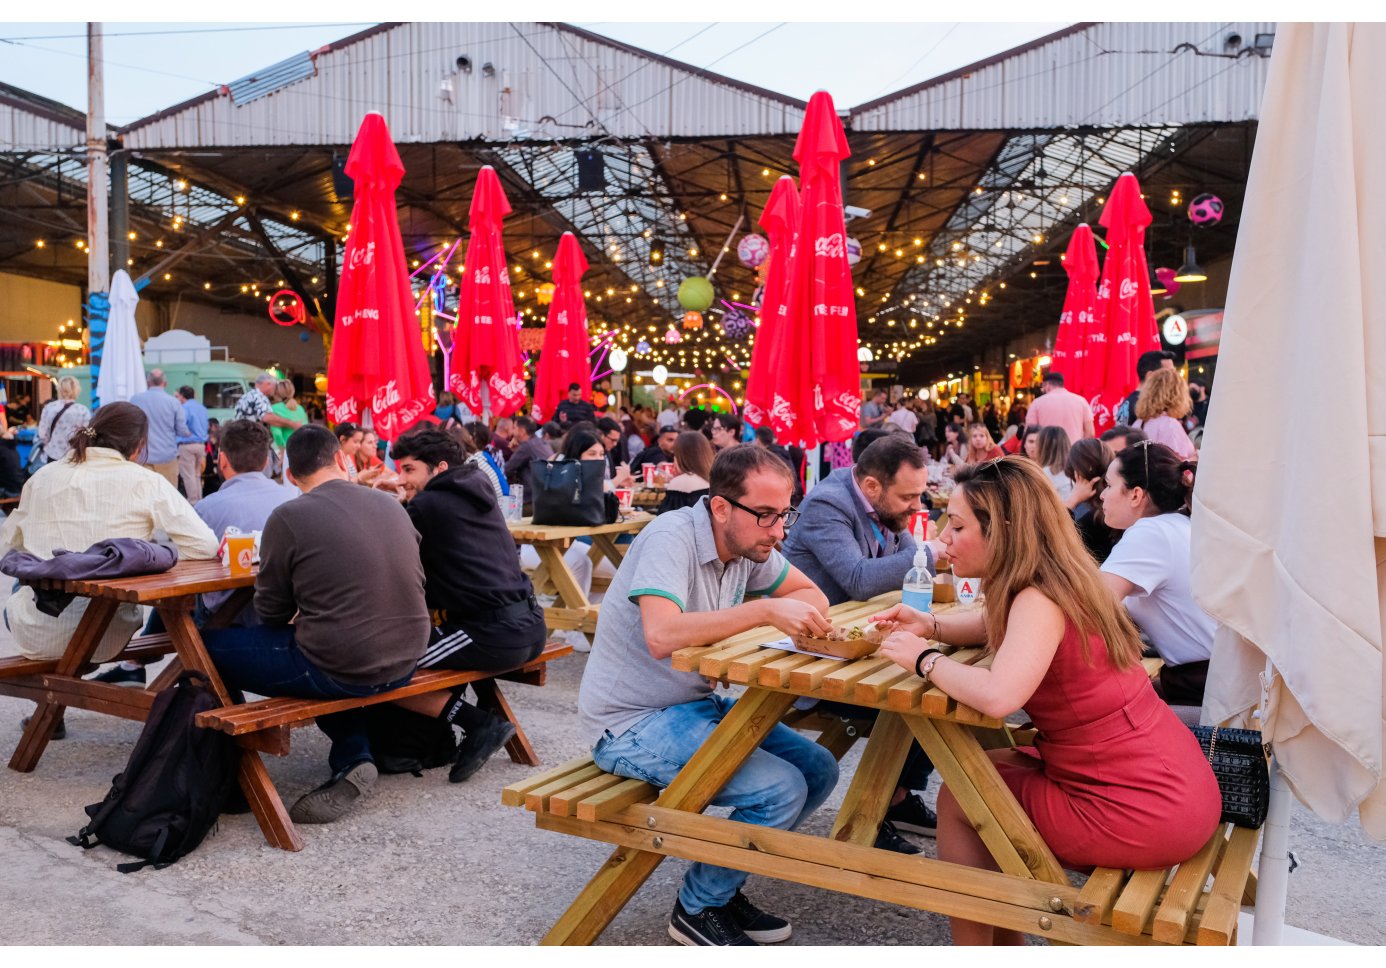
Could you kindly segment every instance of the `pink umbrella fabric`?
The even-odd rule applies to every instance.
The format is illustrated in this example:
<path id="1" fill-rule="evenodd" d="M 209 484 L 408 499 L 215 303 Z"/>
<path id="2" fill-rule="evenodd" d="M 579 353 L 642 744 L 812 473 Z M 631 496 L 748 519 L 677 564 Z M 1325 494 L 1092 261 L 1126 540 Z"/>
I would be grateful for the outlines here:
<path id="1" fill-rule="evenodd" d="M 760 316 L 761 320 L 755 341 L 748 378 L 744 416 L 754 426 L 771 426 L 779 440 L 793 441 L 802 437 L 801 420 L 811 427 L 812 397 L 808 377 L 807 340 L 787 338 L 789 323 L 787 300 L 790 264 L 800 215 L 800 199 L 793 177 L 783 175 L 776 183 L 759 221 L 770 245 Z"/>
<path id="2" fill-rule="evenodd" d="M 1121 175 L 1109 196 L 1099 221 L 1107 230 L 1108 249 L 1097 294 L 1097 321 L 1089 333 L 1088 393 L 1093 412 L 1095 433 L 1100 434 L 1113 425 L 1116 407 L 1137 385 L 1136 362 L 1140 354 L 1160 347 L 1149 283 L 1149 272 L 1144 251 L 1144 233 L 1153 220 L 1133 173 Z"/>
<path id="3" fill-rule="evenodd" d="M 541 356 L 537 370 L 532 416 L 539 421 L 552 419 L 558 405 L 566 397 L 569 385 L 575 382 L 581 386 L 583 399 L 591 400 L 587 316 L 581 280 L 590 265 L 573 233 L 563 233 L 553 263 L 554 296 L 548 314 Z"/>
<path id="4" fill-rule="evenodd" d="M 1054 348 L 1051 369 L 1064 375 L 1067 389 L 1086 398 L 1096 391 L 1088 362 L 1088 335 L 1095 319 L 1099 268 L 1093 232 L 1087 224 L 1081 224 L 1075 229 L 1065 255 L 1063 266 L 1069 278 L 1069 282 Z"/>
<path id="5" fill-rule="evenodd" d="M 524 402 L 525 388 L 507 261 L 502 235 L 502 221 L 512 210 L 493 167 L 485 166 L 480 170 L 469 214 L 470 237 L 459 292 L 459 306 L 451 359 L 450 389 L 475 413 L 483 412 L 482 384 L 488 388 L 490 413 L 501 418 L 517 412 Z"/>
<path id="6" fill-rule="evenodd" d="M 434 408 L 434 393 L 420 332 L 393 196 L 405 172 L 382 115 L 370 112 L 362 122 L 344 169 L 353 180 L 355 200 L 351 218 L 352 229 L 345 251 L 337 301 L 337 317 L 328 366 L 327 411 L 333 423 L 361 421 L 363 411 L 369 411 L 377 436 L 392 442 Z"/>
<path id="7" fill-rule="evenodd" d="M 814 423 L 817 440 L 839 441 L 851 438 L 859 428 L 860 384 L 855 297 L 847 255 L 845 221 L 840 180 L 840 163 L 851 154 L 830 94 L 821 91 L 812 95 L 793 154 L 800 166 L 801 221 L 790 276 L 789 315 L 794 335 L 809 341 Z"/>

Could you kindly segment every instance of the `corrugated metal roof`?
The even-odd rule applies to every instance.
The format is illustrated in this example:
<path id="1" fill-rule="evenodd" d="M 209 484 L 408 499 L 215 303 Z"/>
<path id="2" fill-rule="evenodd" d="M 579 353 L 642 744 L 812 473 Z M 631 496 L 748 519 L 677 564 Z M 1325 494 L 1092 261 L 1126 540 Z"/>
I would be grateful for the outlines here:
<path id="1" fill-rule="evenodd" d="M 85 144 L 85 115 L 75 109 L 8 84 L 0 84 L 0 151 L 43 151 L 67 149 Z"/>
<path id="2" fill-rule="evenodd" d="M 1274 34 L 1273 22 L 1171 23 L 1109 23 L 1079 26 L 856 108 L 851 113 L 851 127 L 858 131 L 1045 129 L 1090 126 L 1119 127 L 1238 122 L 1257 119 L 1269 60 L 1251 48 L 1258 34 Z M 1233 34 L 1241 39 L 1240 46 L 1227 43 Z"/>
<path id="3" fill-rule="evenodd" d="M 231 82 L 226 87 L 231 98 L 239 107 L 274 93 L 291 84 L 315 76 L 316 69 L 312 55 L 306 51 L 255 73 Z"/>
<path id="4" fill-rule="evenodd" d="M 803 102 L 735 82 L 560 24 L 506 23 L 405 23 L 369 30 L 316 53 L 317 75 L 247 104 L 237 105 L 227 93 L 214 92 L 122 128 L 125 144 L 133 149 L 350 144 L 365 110 L 382 112 L 396 142 L 547 140 L 603 135 L 642 138 L 791 134 L 797 132 L 803 113 Z"/>

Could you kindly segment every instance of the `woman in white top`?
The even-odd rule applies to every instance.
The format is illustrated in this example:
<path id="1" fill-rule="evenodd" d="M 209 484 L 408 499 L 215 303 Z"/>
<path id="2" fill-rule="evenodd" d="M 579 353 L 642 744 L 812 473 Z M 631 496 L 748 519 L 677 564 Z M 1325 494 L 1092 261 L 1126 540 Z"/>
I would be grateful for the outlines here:
<path id="1" fill-rule="evenodd" d="M 1143 431 L 1149 440 L 1168 446 L 1180 459 L 1194 461 L 1198 454 L 1182 423 L 1193 407 L 1187 384 L 1177 370 L 1161 369 L 1148 374 L 1142 385 L 1135 409 L 1138 418 L 1133 426 Z"/>
<path id="2" fill-rule="evenodd" d="M 1189 505 L 1196 462 L 1182 461 L 1168 446 L 1144 440 L 1118 453 L 1108 468 L 1101 497 L 1105 525 L 1124 532 L 1101 567 L 1104 580 L 1165 661 L 1157 688 L 1168 703 L 1201 706 L 1216 623 L 1193 601 L 1190 583 L 1191 546 Z"/>
<path id="3" fill-rule="evenodd" d="M 0 533 L 0 548 L 19 549 L 49 559 L 55 548 L 82 551 L 101 540 L 113 538 L 153 539 L 156 531 L 164 531 L 185 559 L 209 559 L 217 555 L 218 539 L 185 499 L 163 477 L 132 461 L 144 447 L 148 421 L 143 411 L 131 403 L 119 402 L 101 406 L 89 425 L 77 431 L 67 458 L 44 466 L 25 484 L 19 506 L 5 521 Z M 55 659 L 62 655 L 90 601 L 78 597 L 56 617 L 38 612 L 33 589 L 22 585 L 9 596 L 3 616 L 21 654 L 30 659 Z M 142 622 L 138 606 L 122 604 L 93 655 L 96 662 L 105 661 L 121 651 Z"/>
<path id="4" fill-rule="evenodd" d="M 1036 461 L 1041 467 L 1062 500 L 1066 502 L 1073 489 L 1073 482 L 1064 471 L 1071 447 L 1071 442 L 1066 430 L 1057 426 L 1044 426 L 1039 429 L 1037 445 Z"/>
<path id="5" fill-rule="evenodd" d="M 63 376 L 57 382 L 58 397 L 45 405 L 39 421 L 36 446 L 41 447 L 45 462 L 61 461 L 69 452 L 71 435 L 90 421 L 92 415 L 86 406 L 76 401 L 80 391 L 80 384 L 73 376 Z"/>

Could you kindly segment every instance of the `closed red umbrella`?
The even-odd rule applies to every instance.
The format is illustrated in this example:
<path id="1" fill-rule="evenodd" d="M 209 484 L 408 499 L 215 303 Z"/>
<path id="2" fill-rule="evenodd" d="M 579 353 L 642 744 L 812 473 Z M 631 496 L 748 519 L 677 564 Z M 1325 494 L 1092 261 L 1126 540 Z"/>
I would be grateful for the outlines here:
<path id="1" fill-rule="evenodd" d="M 817 440 L 836 441 L 850 439 L 859 427 L 860 385 L 855 297 L 847 255 L 845 221 L 840 180 L 840 164 L 850 153 L 842 125 L 829 94 L 820 91 L 812 95 L 793 154 L 800 166 L 801 219 L 790 281 L 789 317 L 799 338 L 807 337 L 810 349 L 810 377 L 814 393 L 813 412 Z"/>
<path id="2" fill-rule="evenodd" d="M 1128 172 L 1119 177 L 1104 208 L 1099 222 L 1107 229 L 1106 238 L 1108 249 L 1097 294 L 1097 319 L 1089 334 L 1089 384 L 1086 394 L 1092 403 L 1095 431 L 1099 434 L 1113 425 L 1116 406 L 1137 386 L 1136 361 L 1142 352 L 1158 349 L 1160 344 L 1149 285 L 1149 273 L 1144 251 L 1144 233 L 1153 220 L 1134 175 Z"/>
<path id="3" fill-rule="evenodd" d="M 327 410 L 333 423 L 361 421 L 363 411 L 369 411 L 375 431 L 381 439 L 394 440 L 433 408 L 434 393 L 423 345 L 397 219 L 394 195 L 405 171 L 381 114 L 371 113 L 364 118 L 344 169 L 353 182 L 355 199 L 338 292 L 335 324 L 328 369 Z"/>
<path id="4" fill-rule="evenodd" d="M 811 393 L 808 378 L 806 341 L 784 339 L 788 327 L 787 304 L 789 266 L 800 215 L 799 195 L 792 176 L 782 176 L 776 183 L 759 221 L 770 246 L 760 311 L 760 323 L 753 348 L 743 414 L 753 426 L 771 426 L 779 440 L 796 440 L 800 416 L 810 413 Z M 795 361 L 801 351 L 804 359 Z"/>
<path id="5" fill-rule="evenodd" d="M 1093 233 L 1089 225 L 1081 224 L 1075 229 L 1064 258 L 1063 267 L 1069 278 L 1069 282 L 1054 348 L 1051 369 L 1065 375 L 1066 389 L 1086 398 L 1097 390 L 1088 359 L 1088 336 L 1095 319 L 1099 267 Z"/>
<path id="6" fill-rule="evenodd" d="M 469 213 L 470 235 L 459 292 L 459 303 L 451 360 L 451 389 L 473 412 L 483 413 L 482 384 L 489 390 L 489 410 L 495 416 L 507 416 L 519 411 L 525 396 L 524 375 L 515 323 L 515 314 L 502 235 L 502 221 L 512 210 L 493 167 L 485 166 L 480 170 Z"/>
<path id="7" fill-rule="evenodd" d="M 583 399 L 591 399 L 587 318 L 581 279 L 590 265 L 573 233 L 563 233 L 553 263 L 554 294 L 549 310 L 537 374 L 532 415 L 536 420 L 552 419 L 558 405 L 566 396 L 569 385 L 575 382 L 581 386 Z"/>

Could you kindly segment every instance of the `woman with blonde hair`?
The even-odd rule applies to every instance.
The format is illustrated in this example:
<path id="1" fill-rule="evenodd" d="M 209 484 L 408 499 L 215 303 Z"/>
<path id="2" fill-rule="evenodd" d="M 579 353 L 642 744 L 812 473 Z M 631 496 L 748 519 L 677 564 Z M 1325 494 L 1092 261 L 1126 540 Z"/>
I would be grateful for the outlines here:
<path id="1" fill-rule="evenodd" d="M 1192 402 L 1186 382 L 1177 370 L 1162 368 L 1149 373 L 1142 384 L 1135 408 L 1137 419 L 1133 426 L 1144 431 L 1149 440 L 1166 445 L 1183 460 L 1197 460 L 1198 454 L 1181 421 L 1192 411 Z"/>
<path id="2" fill-rule="evenodd" d="M 80 382 L 72 376 L 63 376 L 57 380 L 57 397 L 46 404 L 42 411 L 37 432 L 35 449 L 43 454 L 36 460 L 31 457 L 30 466 L 35 469 L 47 462 L 62 460 L 69 452 L 71 435 L 79 428 L 86 425 L 91 420 L 91 411 L 77 400 L 80 390 Z"/>
<path id="3" fill-rule="evenodd" d="M 1071 442 L 1066 431 L 1060 427 L 1051 425 L 1038 428 L 1037 453 L 1035 461 L 1041 468 L 1052 484 L 1061 500 L 1067 500 L 1072 491 L 1073 482 L 1064 471 L 1071 447 Z"/>
<path id="4" fill-rule="evenodd" d="M 274 426 L 270 428 L 273 440 L 275 477 L 281 476 L 284 463 L 283 456 L 288 439 L 294 431 L 308 422 L 306 411 L 296 400 L 296 389 L 292 381 L 287 378 L 278 381 L 275 387 L 271 411 L 295 426 Z"/>
<path id="5" fill-rule="evenodd" d="M 1150 870 L 1184 862 L 1204 845 L 1218 825 L 1222 802 L 1217 782 L 1192 733 L 1158 697 L 1139 660 L 1142 650 L 1133 624 L 1107 587 L 1049 481 L 1033 462 L 1016 456 L 959 469 L 948 509 L 949 525 L 940 536 L 956 574 L 980 576 L 987 596 L 986 609 L 938 615 L 898 605 L 872 618 L 893 628 L 880 652 L 953 698 L 989 716 L 1002 718 L 1023 707 L 1039 730 L 1035 747 L 989 751 L 996 768 L 1061 864 L 1076 871 L 1097 866 Z M 995 861 L 946 784 L 938 797 L 938 857 L 946 862 L 995 870 Z M 952 922 L 954 942 L 962 944 L 1023 943 L 1019 932 L 955 918 Z M 989 667 L 970 666 L 946 657 L 934 644 L 985 645 L 995 654 Z"/>
<path id="6" fill-rule="evenodd" d="M 985 424 L 978 422 L 970 425 L 968 429 L 968 445 L 965 464 L 975 464 L 994 459 L 1004 456 L 1004 452 L 995 442 Z"/>

